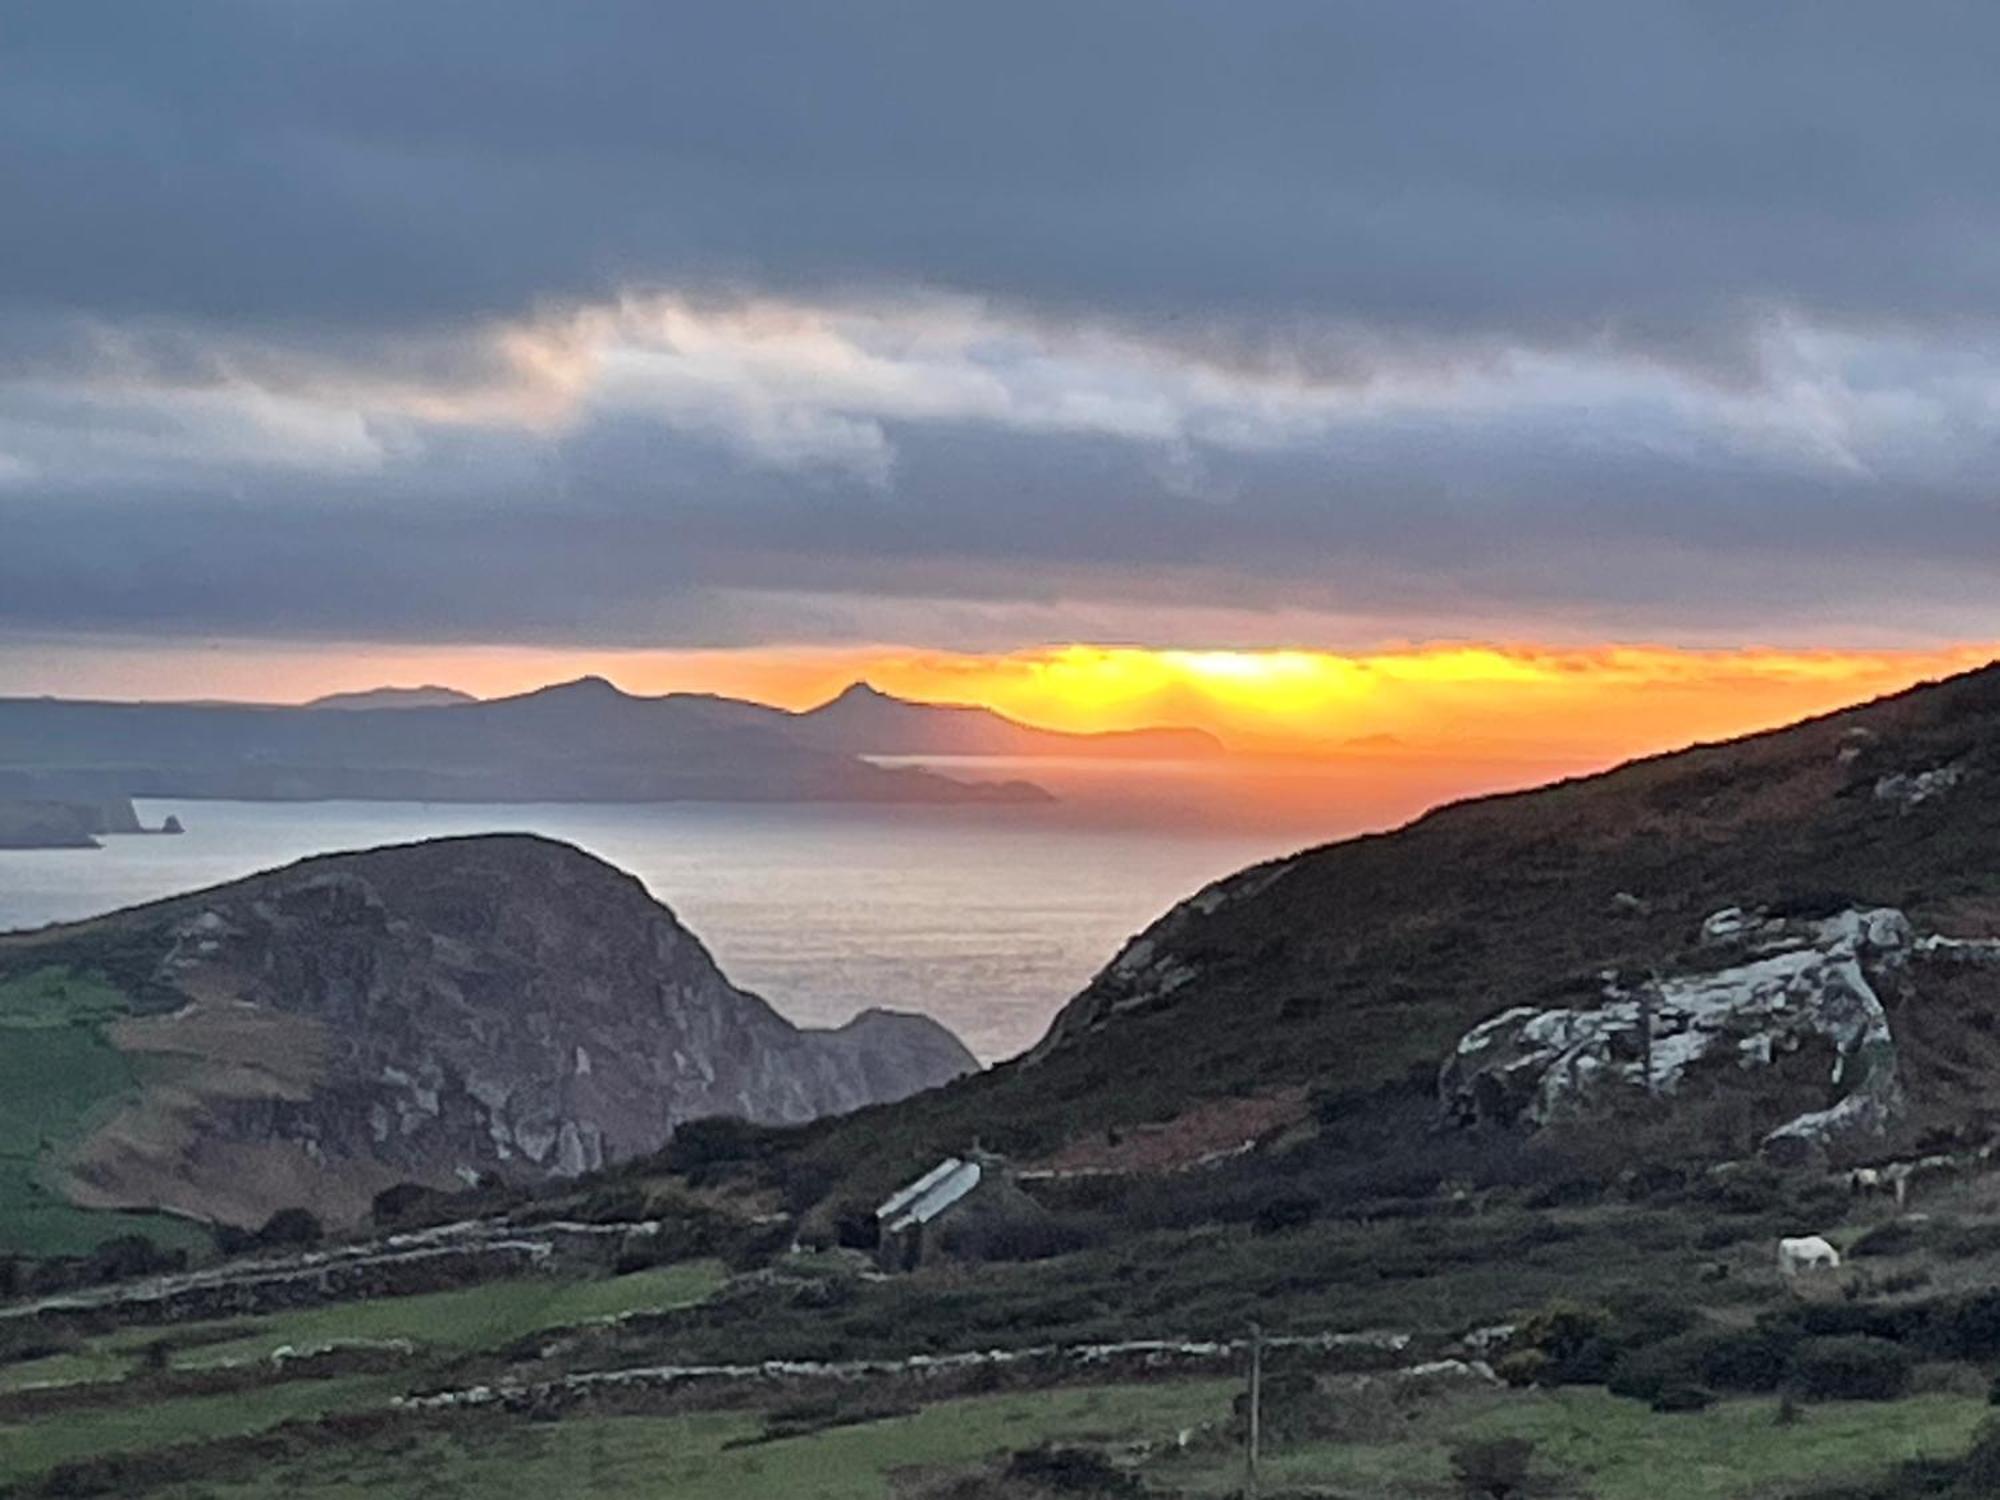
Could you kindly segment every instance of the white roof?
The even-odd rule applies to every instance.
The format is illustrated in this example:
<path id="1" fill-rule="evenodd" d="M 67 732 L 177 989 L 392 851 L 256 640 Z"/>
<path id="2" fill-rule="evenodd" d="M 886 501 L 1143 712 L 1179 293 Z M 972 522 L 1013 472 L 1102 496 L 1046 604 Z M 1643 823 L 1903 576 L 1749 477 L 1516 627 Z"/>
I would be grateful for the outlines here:
<path id="1" fill-rule="evenodd" d="M 980 1164 L 951 1157 L 884 1201 L 877 1209 L 876 1216 L 887 1231 L 894 1232 L 931 1221 L 978 1186 L 983 1176 Z"/>

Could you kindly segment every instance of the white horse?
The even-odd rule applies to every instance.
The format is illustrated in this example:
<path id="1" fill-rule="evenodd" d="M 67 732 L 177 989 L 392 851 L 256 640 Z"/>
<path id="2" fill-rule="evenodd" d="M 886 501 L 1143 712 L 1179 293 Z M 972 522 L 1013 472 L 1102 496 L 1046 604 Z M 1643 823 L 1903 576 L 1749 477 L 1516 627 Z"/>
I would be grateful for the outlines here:
<path id="1" fill-rule="evenodd" d="M 1778 1243 L 1777 1258 L 1779 1274 L 1789 1281 L 1809 1273 L 1837 1269 L 1841 1263 L 1839 1252 L 1823 1236 L 1810 1236 L 1781 1238 Z"/>

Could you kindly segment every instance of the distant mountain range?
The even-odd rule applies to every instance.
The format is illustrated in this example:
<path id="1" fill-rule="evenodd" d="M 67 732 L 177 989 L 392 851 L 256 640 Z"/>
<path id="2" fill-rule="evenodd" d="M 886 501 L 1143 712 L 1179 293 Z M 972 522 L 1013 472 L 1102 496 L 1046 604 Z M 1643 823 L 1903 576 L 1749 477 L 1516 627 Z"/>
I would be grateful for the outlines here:
<path id="1" fill-rule="evenodd" d="M 813 743 L 859 754 L 951 756 L 1080 756 L 1161 759 L 1210 758 L 1226 753 L 1217 737 L 1195 728 L 1161 727 L 1090 733 L 1060 732 L 1025 725 L 987 708 L 918 702 L 893 697 L 864 682 L 855 682 L 827 703 L 793 717 Z"/>
<path id="2" fill-rule="evenodd" d="M 1199 730 L 1149 730 L 1107 735 L 1069 735 L 1031 728 L 986 710 L 905 702 L 858 683 L 825 705 L 800 713 L 736 699 L 690 694 L 645 697 L 627 694 L 601 678 L 589 677 L 508 698 L 480 701 L 446 688 L 387 688 L 325 697 L 305 705 L 132 703 L 0 698 L 0 799 L 44 801 L 163 795 L 273 801 L 342 798 L 444 801 L 810 801 L 931 803 L 1048 801 L 1048 793 L 1028 782 L 964 780 L 916 767 L 875 765 L 865 756 L 1216 755 L 1223 747 Z"/>

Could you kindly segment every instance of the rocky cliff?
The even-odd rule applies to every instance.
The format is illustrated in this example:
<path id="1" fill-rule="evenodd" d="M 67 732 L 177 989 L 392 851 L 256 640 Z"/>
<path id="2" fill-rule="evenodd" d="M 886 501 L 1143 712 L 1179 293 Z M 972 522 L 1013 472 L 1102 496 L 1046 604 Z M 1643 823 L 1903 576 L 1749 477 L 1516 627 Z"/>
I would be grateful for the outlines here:
<path id="1" fill-rule="evenodd" d="M 78 796 L 22 798 L 0 796 L 0 849 L 97 848 L 96 834 L 143 832 L 130 799 L 124 797 L 87 794 Z"/>
<path id="2" fill-rule="evenodd" d="M 0 976 L 58 969 L 114 983 L 132 1002 L 104 1032 L 133 1065 L 134 1089 L 96 1129 L 60 1153 L 61 1184 L 72 1201 L 89 1206 L 160 1206 L 232 1222 L 252 1222 L 279 1206 L 301 1203 L 337 1218 L 354 1218 L 379 1188 L 404 1179 L 446 1185 L 490 1172 L 527 1179 L 578 1174 L 662 1145 L 679 1122 L 716 1113 L 786 1123 L 899 1098 L 973 1069 L 973 1059 L 945 1029 L 925 1018 L 872 1011 L 836 1031 L 802 1030 L 726 979 L 702 944 L 632 878 L 569 846 L 522 835 L 433 841 L 319 859 L 87 924 L 0 943 Z"/>

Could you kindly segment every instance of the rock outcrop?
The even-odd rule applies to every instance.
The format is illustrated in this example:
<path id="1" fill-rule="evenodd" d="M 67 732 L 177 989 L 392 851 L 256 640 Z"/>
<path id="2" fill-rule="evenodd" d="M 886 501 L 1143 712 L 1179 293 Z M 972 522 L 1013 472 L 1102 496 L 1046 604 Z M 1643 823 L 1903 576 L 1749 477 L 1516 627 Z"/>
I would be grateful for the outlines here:
<path id="1" fill-rule="evenodd" d="M 93 943 L 152 955 L 149 1010 L 109 1028 L 115 1046 L 150 1060 L 141 1094 L 68 1157 L 69 1196 L 88 1206 L 154 1205 L 242 1224 L 294 1202 L 336 1219 L 356 1218 L 378 1189 L 404 1179 L 444 1186 L 492 1172 L 529 1179 L 576 1175 L 661 1146 L 681 1121 L 715 1114 L 786 1123 L 892 1100 L 973 1070 L 973 1057 L 941 1025 L 922 1017 L 871 1011 L 833 1032 L 801 1029 L 726 980 L 703 945 L 632 878 L 569 846 L 521 835 L 437 841 L 322 858 L 94 923 L 86 936 L 58 928 L 42 941 L 72 962 Z"/>
<path id="2" fill-rule="evenodd" d="M 1891 908 L 1850 909 L 1820 920 L 1785 919 L 1730 906 L 1706 918 L 1699 939 L 1707 955 L 1735 961 L 1631 984 L 1607 972 L 1602 1003 L 1594 1007 L 1511 1007 L 1468 1031 L 1440 1069 L 1439 1092 L 1445 1115 L 1458 1124 L 1493 1123 L 1534 1127 L 1603 1118 L 1637 1097 L 1679 1095 L 1690 1078 L 1720 1069 L 1754 1073 L 1816 1048 L 1831 1060 L 1826 1084 L 1832 1099 L 1773 1128 L 1761 1142 L 1766 1155 L 1785 1164 L 1822 1160 L 1830 1150 L 1862 1148 L 1897 1122 L 1904 1106 L 1897 1037 L 1883 995 L 1916 996 L 1925 964 L 2000 965 L 2000 941 L 1916 934 L 1904 912 Z"/>
<path id="3" fill-rule="evenodd" d="M 0 798 L 0 849 L 97 848 L 97 835 L 143 832 L 128 797 L 83 797 Z"/>
<path id="4" fill-rule="evenodd" d="M 1677 1095 L 1691 1076 L 1710 1069 L 1761 1070 L 1815 1045 L 1829 1053 L 1832 1102 L 1780 1125 L 1765 1138 L 1773 1155 L 1799 1156 L 1886 1131 L 1901 1105 L 1896 1045 L 1878 985 L 1902 985 L 1918 944 L 1907 917 L 1895 909 L 1849 910 L 1817 922 L 1769 918 L 1730 908 L 1711 915 L 1701 926 L 1703 947 L 1729 961 L 1725 965 L 1628 984 L 1607 973 L 1602 1003 L 1593 1007 L 1511 1007 L 1468 1031 L 1442 1066 L 1439 1089 L 1446 1116 L 1460 1123 L 1545 1125 L 1600 1117 L 1639 1095 Z"/>

